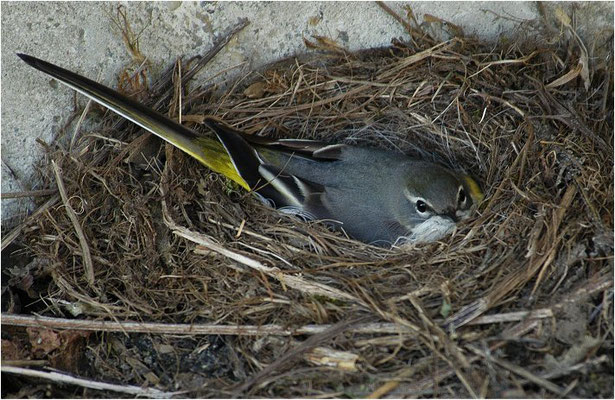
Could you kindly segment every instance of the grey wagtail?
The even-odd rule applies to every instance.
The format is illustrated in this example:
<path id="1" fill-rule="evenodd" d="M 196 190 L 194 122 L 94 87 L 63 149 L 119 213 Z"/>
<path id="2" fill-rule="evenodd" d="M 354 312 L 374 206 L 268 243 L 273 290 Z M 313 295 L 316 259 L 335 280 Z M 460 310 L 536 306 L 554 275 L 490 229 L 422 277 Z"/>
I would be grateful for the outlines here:
<path id="1" fill-rule="evenodd" d="M 217 139 L 204 137 L 116 91 L 89 79 L 47 62 L 24 54 L 17 55 L 28 64 L 117 113 L 189 154 L 214 171 L 222 174 L 247 190 L 257 194 L 262 200 L 283 212 L 293 214 L 309 220 L 323 219 L 355 238 L 364 242 L 379 245 L 396 245 L 437 240 L 453 231 L 458 221 L 469 217 L 473 205 L 482 200 L 483 195 L 477 183 L 470 176 L 455 172 L 438 164 L 379 149 L 358 147 L 342 144 L 330 144 L 310 140 L 284 139 L 270 140 L 240 132 L 212 119 L 205 119 L 204 124 L 215 133 Z"/>

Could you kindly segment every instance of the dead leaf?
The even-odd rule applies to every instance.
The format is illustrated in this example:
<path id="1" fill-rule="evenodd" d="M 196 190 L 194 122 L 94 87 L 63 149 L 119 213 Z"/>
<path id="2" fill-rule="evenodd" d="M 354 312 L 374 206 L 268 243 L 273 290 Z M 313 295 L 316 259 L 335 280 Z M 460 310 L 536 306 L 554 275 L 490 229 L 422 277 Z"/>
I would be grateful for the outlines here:
<path id="1" fill-rule="evenodd" d="M 58 352 L 54 353 L 50 358 L 51 366 L 66 371 L 71 371 L 76 372 L 83 357 L 86 343 L 86 338 L 92 333 L 88 331 L 63 331 L 58 334 L 62 343 Z"/>
<path id="2" fill-rule="evenodd" d="M 581 72 L 583 67 L 580 61 L 576 67 L 568 72 L 564 75 L 558 78 L 544 87 L 548 88 L 555 88 L 563 85 L 575 79 Z"/>
<path id="3" fill-rule="evenodd" d="M 49 355 L 50 364 L 55 368 L 70 371 L 77 371 L 79 362 L 82 358 L 86 342 L 85 339 L 92 333 L 88 331 L 61 331 L 59 333 L 49 329 L 33 328 L 26 328 L 32 348 L 31 351 L 34 358 L 43 358 Z"/>
<path id="4" fill-rule="evenodd" d="M 1 350 L 0 355 L 2 360 L 20 360 L 25 358 L 23 349 L 20 344 L 10 340 L 2 339 L 1 342 Z"/>
<path id="5" fill-rule="evenodd" d="M 263 97 L 265 93 L 267 85 L 265 81 L 259 81 L 261 82 L 256 82 L 252 84 L 247 88 L 244 90 L 243 94 L 247 97 L 251 99 L 258 99 Z"/>
<path id="6" fill-rule="evenodd" d="M 32 353 L 38 358 L 42 357 L 50 353 L 60 347 L 62 343 L 58 334 L 52 330 L 46 329 L 32 328 L 30 327 L 25 330 L 27 331 L 32 348 Z"/>

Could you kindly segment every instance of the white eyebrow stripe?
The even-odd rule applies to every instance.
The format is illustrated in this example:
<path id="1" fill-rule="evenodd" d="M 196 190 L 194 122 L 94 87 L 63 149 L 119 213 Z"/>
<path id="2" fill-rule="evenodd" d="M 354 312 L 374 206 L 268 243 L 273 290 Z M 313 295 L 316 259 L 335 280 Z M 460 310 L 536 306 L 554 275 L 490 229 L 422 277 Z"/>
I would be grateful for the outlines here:
<path id="1" fill-rule="evenodd" d="M 411 195 L 407 187 L 404 190 L 404 194 L 405 196 L 411 203 L 416 204 L 416 202 L 420 200 L 426 203 L 427 206 L 433 210 L 434 208 L 428 201 L 421 197 L 419 197 Z"/>

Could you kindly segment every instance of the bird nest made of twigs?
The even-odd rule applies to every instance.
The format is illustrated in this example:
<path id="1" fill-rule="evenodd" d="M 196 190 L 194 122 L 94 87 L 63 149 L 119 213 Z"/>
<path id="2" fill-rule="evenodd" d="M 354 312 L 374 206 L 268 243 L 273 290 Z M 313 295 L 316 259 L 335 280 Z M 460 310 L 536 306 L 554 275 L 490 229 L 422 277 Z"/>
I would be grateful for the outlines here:
<path id="1" fill-rule="evenodd" d="M 486 196 L 473 218 L 459 225 L 454 234 L 435 243 L 386 250 L 352 240 L 318 222 L 304 222 L 273 211 L 232 183 L 108 111 L 102 115 L 100 127 L 71 139 L 70 146 L 48 146 L 49 167 L 42 170 L 49 187 L 60 190 L 23 224 L 17 240 L 33 261 L 22 267 L 2 270 L 8 286 L 3 292 L 3 312 L 20 312 L 29 336 L 15 333 L 6 344 L 72 373 L 129 386 L 156 388 L 156 397 L 182 390 L 184 396 L 366 397 L 405 396 L 612 396 L 613 368 L 613 106 L 612 57 L 588 63 L 585 47 L 574 34 L 560 36 L 557 47 L 539 42 L 492 46 L 464 36 L 439 41 L 413 27 L 408 42 L 395 41 L 389 48 L 350 53 L 321 37 L 309 42 L 316 52 L 250 73 L 223 89 L 196 87 L 178 78 L 179 63 L 154 86 L 138 80 L 139 98 L 177 119 L 179 108 L 185 125 L 208 134 L 199 124 L 203 115 L 215 115 L 234 127 L 255 135 L 302 138 L 385 148 L 433 160 L 472 174 L 480 181 Z M 46 350 L 37 349 L 35 337 L 48 344 L 50 332 L 61 336 Z M 199 60 L 184 61 L 180 68 L 188 72 Z M 14 304 L 19 295 L 32 303 Z"/>

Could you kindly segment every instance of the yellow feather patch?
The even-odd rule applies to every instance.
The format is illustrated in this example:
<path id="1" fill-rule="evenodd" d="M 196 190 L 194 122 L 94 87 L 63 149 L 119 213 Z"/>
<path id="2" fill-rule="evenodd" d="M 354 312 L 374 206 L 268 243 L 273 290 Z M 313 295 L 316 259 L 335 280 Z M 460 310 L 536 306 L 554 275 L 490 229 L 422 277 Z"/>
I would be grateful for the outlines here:
<path id="1" fill-rule="evenodd" d="M 218 140 L 204 137 L 201 137 L 195 140 L 202 154 L 193 154 L 193 156 L 203 164 L 212 170 L 223 175 L 232 180 L 250 192 L 251 189 L 245 180 L 239 174 L 225 148 Z"/>
<path id="2" fill-rule="evenodd" d="M 484 195 L 480 187 L 476 181 L 471 177 L 468 175 L 464 175 L 463 178 L 470 192 L 471 193 L 469 193 L 472 199 L 475 204 L 479 204 L 483 199 Z"/>

